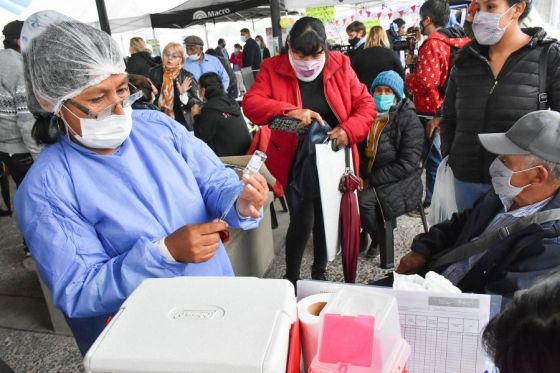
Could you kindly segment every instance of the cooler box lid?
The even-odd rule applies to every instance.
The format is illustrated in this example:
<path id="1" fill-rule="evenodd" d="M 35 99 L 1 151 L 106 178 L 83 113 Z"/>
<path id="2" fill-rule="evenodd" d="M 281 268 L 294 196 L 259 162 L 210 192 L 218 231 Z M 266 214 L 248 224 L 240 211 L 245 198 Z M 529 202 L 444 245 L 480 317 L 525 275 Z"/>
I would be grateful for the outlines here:
<path id="1" fill-rule="evenodd" d="M 84 362 L 86 372 L 96 373 L 105 372 L 245 372 L 285 372 L 286 368 L 290 326 L 296 321 L 296 302 L 293 285 L 289 281 L 243 277 L 177 277 L 175 278 L 145 280 L 130 296 L 87 353 Z"/>

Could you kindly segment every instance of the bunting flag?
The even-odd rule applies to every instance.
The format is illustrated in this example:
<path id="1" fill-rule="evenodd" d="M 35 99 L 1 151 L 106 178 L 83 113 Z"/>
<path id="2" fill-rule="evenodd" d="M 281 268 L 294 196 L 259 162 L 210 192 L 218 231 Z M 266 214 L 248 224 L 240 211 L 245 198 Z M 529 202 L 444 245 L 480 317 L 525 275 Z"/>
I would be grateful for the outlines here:
<path id="1" fill-rule="evenodd" d="M 364 7 L 358 10 L 356 14 L 329 20 L 324 23 L 338 27 L 343 27 L 352 22 L 359 20 L 366 21 L 374 17 L 380 22 L 385 16 L 388 21 L 393 20 L 393 16 L 399 16 L 403 19 L 405 15 L 417 13 L 420 7 L 420 4 L 415 4 L 411 6 L 389 8 L 384 0 L 381 4 L 381 10 L 379 7 L 369 8 Z"/>

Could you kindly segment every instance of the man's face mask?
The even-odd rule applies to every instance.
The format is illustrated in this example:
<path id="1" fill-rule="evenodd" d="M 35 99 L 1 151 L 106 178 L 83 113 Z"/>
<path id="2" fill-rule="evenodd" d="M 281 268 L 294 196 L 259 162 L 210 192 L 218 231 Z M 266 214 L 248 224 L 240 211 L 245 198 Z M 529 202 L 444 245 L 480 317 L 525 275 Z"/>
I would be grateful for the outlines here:
<path id="1" fill-rule="evenodd" d="M 129 137 L 132 127 L 132 109 L 129 105 L 136 100 L 131 100 L 130 104 L 123 107 L 124 114 L 120 115 L 112 114 L 102 119 L 84 118 L 79 117 L 68 109 L 67 111 L 79 119 L 81 128 L 81 136 L 76 133 L 66 121 L 64 121 L 69 131 L 73 132 L 75 139 L 85 146 L 94 149 L 114 149 L 121 145 Z"/>
<path id="2" fill-rule="evenodd" d="M 497 44 L 502 38 L 507 28 L 510 26 L 514 19 L 512 18 L 504 27 L 500 27 L 500 22 L 503 16 L 510 12 L 514 5 L 503 13 L 492 13 L 484 11 L 478 11 L 475 15 L 472 26 L 473 33 L 477 41 L 480 45 L 486 45 L 491 46 Z"/>
<path id="3" fill-rule="evenodd" d="M 491 177 L 493 187 L 495 192 L 500 198 L 505 205 L 511 205 L 512 200 L 516 197 L 526 188 L 532 184 L 529 184 L 522 187 L 518 187 L 511 185 L 511 180 L 514 174 L 524 172 L 541 166 L 536 166 L 518 171 L 513 171 L 506 166 L 499 158 L 496 158 L 489 167 L 489 173 Z"/>
<path id="4" fill-rule="evenodd" d="M 357 46 L 355 45 L 361 40 L 357 37 L 355 37 L 351 39 L 348 39 L 349 44 L 353 47 Z"/>

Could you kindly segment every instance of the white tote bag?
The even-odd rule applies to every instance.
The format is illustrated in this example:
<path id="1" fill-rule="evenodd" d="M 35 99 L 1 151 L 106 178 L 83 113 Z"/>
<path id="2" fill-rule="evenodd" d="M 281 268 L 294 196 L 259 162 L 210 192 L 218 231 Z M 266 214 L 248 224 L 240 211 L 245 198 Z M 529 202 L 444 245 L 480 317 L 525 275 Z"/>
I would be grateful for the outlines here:
<path id="1" fill-rule="evenodd" d="M 330 142 L 325 144 L 316 144 L 316 159 L 319 182 L 324 223 L 327 253 L 327 259 L 332 262 L 335 258 L 337 253 L 340 249 L 339 217 L 342 194 L 339 190 L 339 183 L 346 169 L 345 162 L 345 153 L 343 148 L 336 152 L 332 150 Z"/>
<path id="2" fill-rule="evenodd" d="M 432 199 L 431 203 L 430 212 L 427 217 L 427 220 L 430 226 L 449 219 L 458 210 L 455 196 L 454 177 L 453 172 L 448 163 L 448 157 L 446 156 L 442 161 L 438 167 L 436 177 Z"/>

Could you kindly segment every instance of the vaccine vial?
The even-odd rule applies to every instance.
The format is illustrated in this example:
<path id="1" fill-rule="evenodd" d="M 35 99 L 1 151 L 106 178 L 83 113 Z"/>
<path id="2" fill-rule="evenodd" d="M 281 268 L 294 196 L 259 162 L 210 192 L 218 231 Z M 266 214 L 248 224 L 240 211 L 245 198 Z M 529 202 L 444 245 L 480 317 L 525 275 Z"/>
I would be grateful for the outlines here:
<path id="1" fill-rule="evenodd" d="M 257 150 L 252 156 L 249 161 L 244 170 L 243 171 L 243 175 L 246 175 L 250 177 L 254 177 L 257 174 L 267 158 L 267 156 L 264 152 Z"/>

